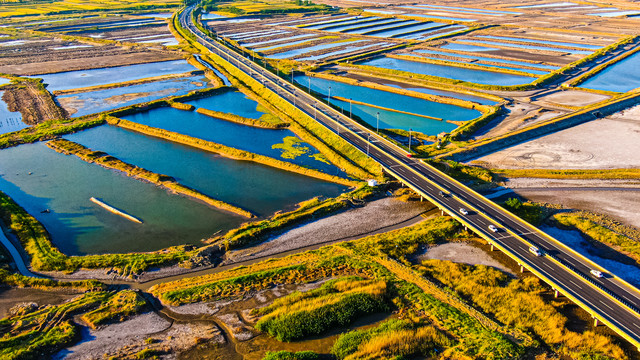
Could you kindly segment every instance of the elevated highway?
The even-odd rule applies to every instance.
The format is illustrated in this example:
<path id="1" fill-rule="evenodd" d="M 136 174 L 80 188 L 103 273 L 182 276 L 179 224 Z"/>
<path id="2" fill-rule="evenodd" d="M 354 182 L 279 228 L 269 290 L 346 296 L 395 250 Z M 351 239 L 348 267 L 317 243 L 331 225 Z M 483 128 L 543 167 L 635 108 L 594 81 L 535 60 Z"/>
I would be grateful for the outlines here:
<path id="1" fill-rule="evenodd" d="M 640 291 L 605 269 L 457 181 L 422 161 L 409 157 L 406 151 L 345 116 L 328 105 L 309 95 L 291 83 L 268 71 L 236 51 L 207 36 L 192 21 L 192 6 L 179 13 L 180 26 L 192 33 L 200 46 L 226 60 L 225 68 L 232 65 L 315 120 L 376 161 L 390 174 L 442 209 L 495 247 L 503 251 L 523 268 L 532 272 L 560 293 L 566 296 L 589 313 L 598 322 L 604 323 L 640 350 Z M 544 256 L 536 256 L 529 251 L 530 246 L 536 246 L 544 252 Z M 598 270 L 606 275 L 601 278 L 592 276 L 590 270 Z M 489 229 L 490 224 L 498 229 L 495 233 Z"/>

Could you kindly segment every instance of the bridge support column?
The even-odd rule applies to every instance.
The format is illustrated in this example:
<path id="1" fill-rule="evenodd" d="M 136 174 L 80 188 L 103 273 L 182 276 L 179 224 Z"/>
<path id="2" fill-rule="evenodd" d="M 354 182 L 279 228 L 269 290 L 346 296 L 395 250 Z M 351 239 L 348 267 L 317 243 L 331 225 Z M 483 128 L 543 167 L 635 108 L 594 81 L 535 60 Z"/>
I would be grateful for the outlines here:
<path id="1" fill-rule="evenodd" d="M 444 210 L 441 209 L 441 216 L 444 216 Z"/>
<path id="2" fill-rule="evenodd" d="M 490 243 L 490 251 L 494 251 L 494 244 L 492 243 Z"/>
<path id="3" fill-rule="evenodd" d="M 522 264 L 518 264 L 520 267 L 520 272 L 523 273 L 524 273 L 525 269 L 523 265 Z"/>
<path id="4" fill-rule="evenodd" d="M 558 298 L 559 294 L 559 291 L 557 289 L 553 289 L 554 291 L 554 298 Z"/>
<path id="5" fill-rule="evenodd" d="M 596 327 L 600 325 L 599 321 L 598 319 L 594 317 L 594 327 Z"/>

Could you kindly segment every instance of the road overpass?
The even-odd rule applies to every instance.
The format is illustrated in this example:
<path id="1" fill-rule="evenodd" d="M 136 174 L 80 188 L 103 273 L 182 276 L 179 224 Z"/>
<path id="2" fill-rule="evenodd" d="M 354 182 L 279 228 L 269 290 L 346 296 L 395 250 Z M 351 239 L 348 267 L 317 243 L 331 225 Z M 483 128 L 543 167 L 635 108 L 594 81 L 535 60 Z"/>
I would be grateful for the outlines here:
<path id="1" fill-rule="evenodd" d="M 182 27 L 192 33 L 200 46 L 221 57 L 225 63 L 219 65 L 225 67 L 235 67 L 312 118 L 379 163 L 385 171 L 416 191 L 480 236 L 493 246 L 503 251 L 520 265 L 522 269 L 528 269 L 560 293 L 566 296 L 589 313 L 598 322 L 602 322 L 640 349 L 640 291 L 605 269 L 524 221 L 437 169 L 417 159 L 408 157 L 405 150 L 379 136 L 373 131 L 353 121 L 328 105 L 309 95 L 291 83 L 266 70 L 238 52 L 209 37 L 194 24 L 192 18 L 193 6 L 179 12 L 179 20 Z M 545 252 L 545 256 L 535 256 L 528 250 L 533 244 Z M 589 274 L 592 269 L 601 271 L 606 274 L 602 279 Z M 499 228 L 498 232 L 489 231 L 489 224 Z M 462 214 L 461 209 L 466 209 L 467 214 Z"/>

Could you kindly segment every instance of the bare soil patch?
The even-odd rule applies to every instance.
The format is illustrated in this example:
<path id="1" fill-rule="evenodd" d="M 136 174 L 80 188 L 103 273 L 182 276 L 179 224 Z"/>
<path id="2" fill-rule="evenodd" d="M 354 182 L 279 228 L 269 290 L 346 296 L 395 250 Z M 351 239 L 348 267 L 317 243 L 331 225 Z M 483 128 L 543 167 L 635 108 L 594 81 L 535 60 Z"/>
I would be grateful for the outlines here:
<path id="1" fill-rule="evenodd" d="M 596 120 L 586 123 L 491 154 L 472 161 L 472 163 L 494 168 L 524 169 L 531 168 L 556 169 L 595 169 L 636 168 L 640 167 L 640 143 L 637 138 L 640 133 L 640 118 L 636 114 L 640 110 L 631 108 L 628 112 L 616 114 L 610 117 Z"/>
<path id="2" fill-rule="evenodd" d="M 562 105 L 575 106 L 581 107 L 596 103 L 611 98 L 609 95 L 598 94 L 579 90 L 570 90 L 566 91 L 558 91 L 535 100 L 540 101 L 549 102 Z"/>
<path id="3" fill-rule="evenodd" d="M 20 84 L 8 86 L 4 88 L 4 93 L 1 99 L 7 103 L 9 111 L 22 113 L 22 122 L 30 125 L 34 125 L 49 120 L 63 119 L 67 117 L 67 113 L 56 104 L 52 96 L 49 92 L 39 89 L 37 85 L 32 82 L 27 81 Z"/>
<path id="4" fill-rule="evenodd" d="M 430 260 L 434 259 L 443 260 L 472 265 L 483 265 L 493 267 L 508 273 L 513 273 L 510 269 L 495 259 L 493 258 L 482 249 L 467 243 L 447 243 L 427 248 L 425 252 L 417 256 L 416 259 L 419 262 L 425 260 Z"/>

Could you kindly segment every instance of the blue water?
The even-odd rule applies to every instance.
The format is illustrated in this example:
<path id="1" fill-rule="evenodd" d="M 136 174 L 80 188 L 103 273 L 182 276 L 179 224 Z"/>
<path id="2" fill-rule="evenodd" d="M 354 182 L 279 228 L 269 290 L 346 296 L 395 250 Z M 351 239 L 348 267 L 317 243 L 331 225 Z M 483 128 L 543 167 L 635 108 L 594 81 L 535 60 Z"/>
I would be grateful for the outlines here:
<path id="1" fill-rule="evenodd" d="M 421 4 L 415 6 L 421 7 L 437 9 L 445 9 L 460 10 L 476 12 L 480 13 L 497 14 L 511 14 L 516 15 L 521 14 L 520 12 L 506 11 L 487 9 L 470 8 L 464 7 L 447 6 L 439 5 L 433 5 Z"/>
<path id="2" fill-rule="evenodd" d="M 504 69 L 520 71 L 529 73 L 534 74 L 542 75 L 548 73 L 547 71 L 535 70 L 518 68 L 512 67 L 504 66 L 489 64 L 474 63 L 475 65 L 482 66 L 487 68 Z M 408 56 L 412 56 L 417 58 L 421 58 L 433 60 L 444 61 L 458 63 L 469 63 L 469 61 L 461 60 L 451 60 L 442 58 L 434 57 L 428 57 L 415 54 L 407 54 Z"/>
<path id="3" fill-rule="evenodd" d="M 10 79 L 5 78 L 1 77 L 0 78 L 0 85 L 2 85 L 6 84 L 10 82 Z"/>
<path id="4" fill-rule="evenodd" d="M 578 5 L 578 4 L 570 2 L 557 2 L 553 3 L 548 3 L 535 5 L 517 6 L 513 8 L 534 8 L 555 7 L 561 7 Z"/>
<path id="5" fill-rule="evenodd" d="M 257 39 L 267 37 L 289 34 L 292 32 L 288 31 L 281 30 L 279 31 L 269 32 L 265 32 L 257 34 L 255 34 L 247 36 L 237 37 L 236 40 L 240 41 L 244 41 Z"/>
<path id="6" fill-rule="evenodd" d="M 494 72 L 448 66 L 403 60 L 385 57 L 381 57 L 363 62 L 360 64 L 390 69 L 399 70 L 420 74 L 438 76 L 475 83 L 484 84 L 508 86 L 531 83 L 536 78 L 532 77 L 516 75 Z"/>
<path id="7" fill-rule="evenodd" d="M 409 112 L 417 114 L 452 120 L 464 121 L 474 119 L 482 114 L 478 111 L 447 104 L 443 104 L 422 99 L 383 91 L 319 78 L 301 75 L 294 78 L 302 86 L 307 87 L 311 79 L 311 89 L 327 96 L 331 85 L 331 103 L 341 105 L 347 114 L 349 110 L 349 103 L 332 98 L 338 96 L 346 99 L 350 98 L 354 100 L 390 109 Z M 364 121 L 375 127 L 376 123 L 376 111 L 381 113 L 380 128 L 408 129 L 412 127 L 417 131 L 432 135 L 445 131 L 449 131 L 457 126 L 450 127 L 448 123 L 412 115 L 399 113 L 366 106 L 353 104 L 353 113 L 362 117 Z"/>
<path id="8" fill-rule="evenodd" d="M 299 39 L 304 38 L 315 37 L 319 36 L 316 34 L 300 34 L 302 35 L 297 35 L 286 38 L 278 38 L 270 40 L 251 43 L 249 43 L 241 44 L 245 47 L 254 47 L 263 45 L 267 45 L 273 43 L 279 42 L 290 41 Z"/>
<path id="9" fill-rule="evenodd" d="M 396 21 L 396 19 L 392 19 L 382 18 L 378 20 L 364 22 L 356 24 L 342 26 L 329 29 L 327 29 L 328 31 L 337 32 L 346 32 L 348 33 L 349 31 L 357 29 L 361 27 L 366 26 L 377 24 L 380 25 L 385 24 Z"/>
<path id="10" fill-rule="evenodd" d="M 461 31 L 467 29 L 467 27 L 463 26 L 450 26 L 452 27 L 447 28 L 452 30 L 445 32 L 438 32 L 442 30 L 443 29 L 436 30 L 435 32 L 427 33 L 415 39 L 417 40 L 428 40 L 437 38 L 441 37 L 460 32 Z"/>
<path id="11" fill-rule="evenodd" d="M 425 31 L 409 34 L 407 35 L 397 36 L 397 38 L 406 39 L 420 39 L 429 35 L 432 34 L 447 30 L 448 29 L 454 28 L 458 29 L 458 25 L 452 26 L 454 25 L 447 25 L 440 27 L 434 26 L 434 28 L 423 30 Z M 436 23 L 439 24 L 440 26 L 440 23 Z"/>
<path id="12" fill-rule="evenodd" d="M 390 43 L 376 43 L 363 46 L 349 46 L 343 49 L 319 55 L 295 59 L 299 61 L 318 60 L 327 58 L 333 56 L 349 53 L 362 50 L 369 48 L 376 47 L 382 47 L 387 45 Z"/>
<path id="13" fill-rule="evenodd" d="M 289 59 L 295 57 L 299 55 L 327 49 L 337 47 L 351 45 L 362 42 L 367 40 L 356 40 L 356 41 L 329 43 L 321 44 L 310 47 L 292 50 L 280 53 L 269 55 L 266 57 L 276 59 Z"/>
<path id="14" fill-rule="evenodd" d="M 196 70 L 195 68 L 184 60 L 177 60 L 173 61 L 168 61 L 144 64 L 87 70 L 73 71 L 60 73 L 40 75 L 34 77 L 42 78 L 49 91 L 62 90 L 101 85 L 135 80 L 157 76 L 183 73 Z"/>
<path id="15" fill-rule="evenodd" d="M 420 30 L 427 30 L 431 28 L 443 25 L 445 25 L 441 23 L 431 22 L 422 22 L 415 25 L 399 29 L 393 29 L 381 32 L 375 34 L 375 36 L 380 37 L 396 37 L 399 35 L 405 34 L 411 32 L 416 32 Z"/>
<path id="16" fill-rule="evenodd" d="M 638 70 L 640 67 L 640 54 L 638 52 L 613 65 L 608 67 L 594 76 L 584 82 L 580 86 L 582 87 L 601 90 L 620 92 L 626 92 L 636 88 L 640 87 L 640 73 Z"/>
<path id="17" fill-rule="evenodd" d="M 87 163 L 77 157 L 60 154 L 48 148 L 43 142 L 5 149 L 0 152 L 0 190 L 8 195 L 44 225 L 51 236 L 53 243 L 65 253 L 71 255 L 106 253 L 121 253 L 137 251 L 152 251 L 180 244 L 200 244 L 200 240 L 209 237 L 218 231 L 224 231 L 235 227 L 247 219 L 218 210 L 181 196 L 173 195 L 154 185 L 140 181 L 94 164 Z M 90 197 L 97 197 L 109 204 L 142 220 L 144 224 L 138 224 L 111 213 L 90 201 Z M 131 151 L 141 151 L 133 143 Z M 41 213 L 48 208 L 51 213 Z"/>
<path id="18" fill-rule="evenodd" d="M 448 43 L 448 44 L 441 46 L 441 48 L 446 49 L 461 51 L 475 52 L 496 51 L 500 50 L 501 49 L 481 46 L 477 46 L 464 44 L 454 43 Z"/>
<path id="19" fill-rule="evenodd" d="M 495 101 L 480 97 L 459 93 L 451 92 L 440 90 L 421 87 L 414 87 L 410 85 L 406 84 L 399 85 L 397 84 L 387 82 L 386 83 L 384 79 L 380 79 L 379 82 L 385 85 L 392 87 L 405 89 L 423 93 L 461 99 L 470 101 L 485 105 L 494 105 L 498 103 Z"/>
<path id="20" fill-rule="evenodd" d="M 574 43 L 568 42 L 563 42 L 544 40 L 539 40 L 527 38 L 522 38 L 501 36 L 479 35 L 475 37 L 481 38 L 515 41 L 531 43 L 546 44 L 564 46 L 574 47 L 595 50 L 601 48 L 601 46 L 595 45 Z"/>
<path id="21" fill-rule="evenodd" d="M 269 215 L 277 211 L 318 195 L 333 197 L 338 195 L 346 187 L 251 162 L 233 160 L 190 147 L 143 135 L 116 127 L 105 125 L 77 133 L 65 136 L 69 140 L 79 143 L 94 150 L 103 151 L 121 160 L 141 167 L 154 172 L 171 176 L 181 183 L 212 197 L 244 208 L 260 215 Z"/>
<path id="22" fill-rule="evenodd" d="M 334 166 L 317 160 L 309 156 L 318 153 L 316 149 L 305 143 L 301 144 L 310 148 L 309 154 L 292 159 L 281 158 L 282 151 L 278 149 L 272 149 L 273 144 L 283 143 L 283 138 L 296 135 L 288 130 L 277 130 L 257 128 L 218 119 L 197 113 L 164 107 L 122 117 L 128 120 L 138 123 L 171 131 L 247 151 L 314 168 L 333 175 L 341 175 L 340 170 Z M 225 112 L 232 112 L 231 108 Z"/>
<path id="23" fill-rule="evenodd" d="M 540 64 L 536 64 L 522 61 L 508 60 L 495 58 L 475 56 L 465 55 L 454 53 L 445 52 L 433 50 L 420 49 L 413 51 L 419 53 L 432 54 L 436 54 L 454 57 L 487 61 L 517 65 L 546 69 L 553 70 L 558 68 L 557 66 L 553 66 Z"/>
<path id="24" fill-rule="evenodd" d="M 159 99 L 169 96 L 178 95 L 186 95 L 188 92 L 199 89 L 203 89 L 210 86 L 206 77 L 202 76 L 172 79 L 116 88 L 92 91 L 81 93 L 57 96 L 57 100 L 61 103 L 66 110 L 70 112 L 76 111 L 71 117 L 78 117 L 90 114 L 111 110 L 118 108 Z"/>
<path id="25" fill-rule="evenodd" d="M 640 11 L 634 10 L 621 10 L 623 11 L 606 12 L 602 12 L 587 14 L 587 15 L 603 17 L 614 17 L 628 15 L 636 15 L 640 14 Z"/>
<path id="26" fill-rule="evenodd" d="M 374 26 L 368 28 L 355 30 L 351 31 L 346 31 L 346 33 L 355 34 L 370 34 L 374 32 L 395 28 L 402 25 L 407 25 L 417 23 L 417 21 L 413 20 L 408 20 L 404 21 L 398 21 L 380 25 Z"/>
<path id="27" fill-rule="evenodd" d="M 338 19 L 329 20 L 325 20 L 318 22 L 307 23 L 299 26 L 300 28 L 309 29 L 318 29 L 324 26 L 332 24 L 343 24 L 356 22 L 352 20 L 358 21 L 366 18 L 361 16 L 351 16 L 347 17 Z"/>
<path id="28" fill-rule="evenodd" d="M 198 108 L 204 108 L 210 110 L 222 112 L 232 113 L 246 118 L 257 119 L 266 114 L 266 111 L 258 110 L 259 105 L 256 101 L 249 99 L 246 95 L 241 92 L 235 91 L 229 91 L 221 94 L 197 99 L 185 102 Z"/>
<path id="29" fill-rule="evenodd" d="M 356 20 L 349 21 L 345 22 L 334 22 L 334 23 L 318 25 L 314 27 L 308 27 L 313 29 L 329 31 L 337 31 L 334 29 L 343 29 L 352 25 L 358 25 L 363 26 L 367 24 L 373 24 L 386 19 L 382 18 L 373 16 L 371 17 L 362 17 Z"/>
<path id="30" fill-rule="evenodd" d="M 0 134 L 3 134 L 21 130 L 29 126 L 22 121 L 22 116 L 20 112 L 12 112 L 8 110 L 8 106 L 2 99 L 4 91 L 0 91 Z"/>
<path id="31" fill-rule="evenodd" d="M 465 22 L 473 22 L 478 20 L 476 19 L 470 19 L 462 18 L 450 17 L 440 16 L 430 15 L 420 14 L 410 13 L 406 13 L 405 16 L 417 17 L 435 19 L 447 20 Z M 412 7 L 402 6 L 400 7 L 405 8 L 410 8 Z M 423 10 L 425 9 L 421 9 L 419 10 Z"/>
<path id="32" fill-rule="evenodd" d="M 310 38 L 312 39 L 305 39 L 292 42 L 281 43 L 274 45 L 266 47 L 254 49 L 257 52 L 263 52 L 287 46 L 293 46 L 301 44 L 315 40 L 315 38 Z"/>
<path id="33" fill-rule="evenodd" d="M 588 51 L 568 49 L 552 48 L 553 47 L 538 46 L 521 44 L 517 44 L 500 42 L 480 40 L 470 40 L 465 39 L 464 42 L 492 45 L 496 45 L 506 47 L 527 49 L 534 50 L 552 51 L 559 52 L 565 52 L 575 54 L 591 54 L 593 51 Z"/>

